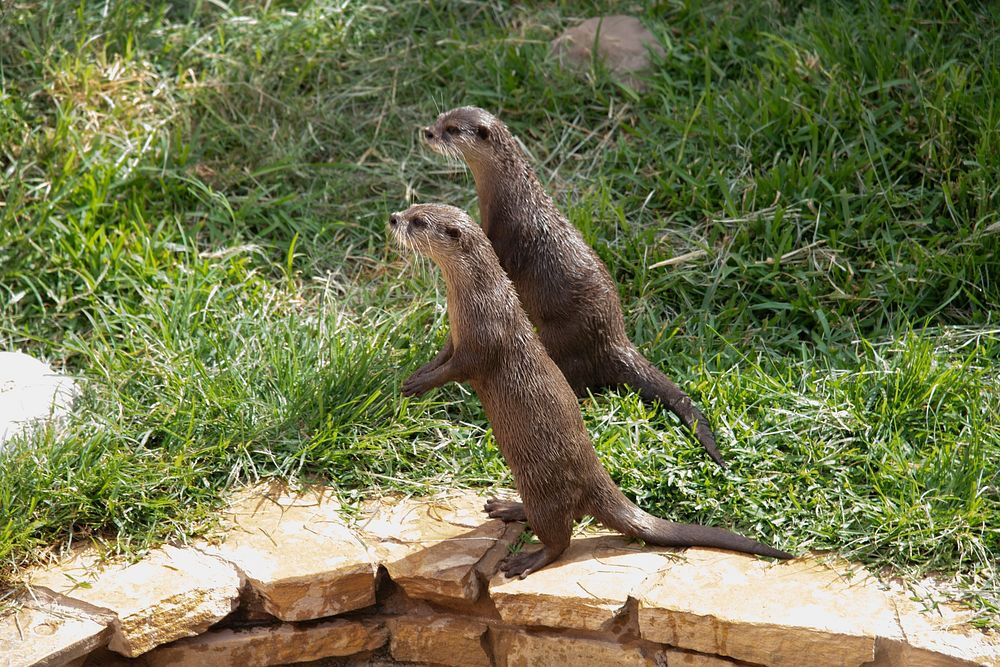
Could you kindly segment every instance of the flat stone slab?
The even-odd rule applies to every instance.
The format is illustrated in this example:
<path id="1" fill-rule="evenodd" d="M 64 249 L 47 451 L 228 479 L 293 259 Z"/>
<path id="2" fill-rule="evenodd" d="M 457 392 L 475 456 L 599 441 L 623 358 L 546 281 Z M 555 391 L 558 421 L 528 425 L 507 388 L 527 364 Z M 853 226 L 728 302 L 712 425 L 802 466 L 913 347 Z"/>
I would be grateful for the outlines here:
<path id="1" fill-rule="evenodd" d="M 498 658 L 497 662 L 500 667 L 566 667 L 570 666 L 603 667 L 657 667 L 664 664 L 669 665 L 673 663 L 657 661 L 652 651 L 644 651 L 638 646 L 599 639 L 521 631 L 504 630 L 499 633 L 495 651 Z"/>
<path id="2" fill-rule="evenodd" d="M 503 620 L 511 625 L 538 626 L 598 631 L 607 629 L 624 608 L 630 595 L 648 577 L 669 567 L 678 557 L 677 552 L 653 547 L 644 547 L 616 533 L 602 532 L 574 537 L 565 553 L 554 563 L 531 574 L 524 579 L 509 579 L 502 573 L 496 574 L 490 582 L 490 594 Z"/>
<path id="3" fill-rule="evenodd" d="M 765 665 L 798 667 L 807 655 L 810 665 L 855 666 L 874 660 L 876 637 L 900 637 L 894 609 L 882 591 L 863 569 L 840 563 L 835 567 L 810 558 L 774 563 L 734 553 L 706 549 L 689 549 L 683 552 L 683 559 L 650 578 L 639 588 L 638 615 L 640 634 L 645 639 L 703 653 L 716 654 Z"/>
<path id="4" fill-rule="evenodd" d="M 228 530 L 220 544 L 202 547 L 205 551 L 233 564 L 243 575 L 256 594 L 266 612 L 284 621 L 301 621 L 331 616 L 374 604 L 376 564 L 372 553 L 357 532 L 346 524 L 340 504 L 328 489 L 316 488 L 295 492 L 276 486 L 266 491 L 257 488 L 235 499 L 227 513 Z"/>
<path id="5" fill-rule="evenodd" d="M 182 549 L 166 546 L 152 552 L 144 560 L 132 565 L 117 564 L 103 565 L 93 552 L 82 553 L 63 565 L 33 573 L 30 579 L 30 587 L 43 589 L 58 597 L 62 603 L 97 613 L 109 612 L 113 615 L 112 632 L 108 648 L 129 657 L 140 655 L 154 647 L 180 638 L 199 634 L 234 610 L 239 600 L 240 580 L 236 571 L 224 562 L 193 549 Z"/>
<path id="6" fill-rule="evenodd" d="M 480 595 L 480 577 L 487 578 L 523 529 L 519 523 L 511 531 L 502 520 L 489 519 L 483 510 L 485 498 L 472 491 L 454 491 L 428 498 L 386 498 L 366 506 L 367 517 L 360 520 L 357 525 L 365 540 L 372 544 L 379 562 L 384 565 L 391 579 L 411 597 L 445 603 L 452 601 L 475 601 Z"/>
<path id="7" fill-rule="evenodd" d="M 740 661 L 735 661 L 719 656 L 694 653 L 670 649 L 664 649 L 657 654 L 658 667 L 665 664 L 669 667 L 752 667 L 747 663 Z"/>
<path id="8" fill-rule="evenodd" d="M 211 631 L 200 636 L 181 640 L 155 650 L 143 657 L 146 667 L 176 667 L 192 665 L 202 665 L 216 667 L 241 667 L 290 664 L 318 660 L 325 658 L 349 656 L 381 647 L 387 642 L 388 634 L 382 623 L 373 621 L 332 620 L 317 623 L 256 627 L 243 630 L 226 629 Z"/>
<path id="9" fill-rule="evenodd" d="M 69 412 L 78 390 L 73 380 L 57 373 L 44 363 L 26 354 L 15 352 L 0 352 L 0 450 L 8 439 L 20 434 L 33 425 L 63 416 Z"/>
<path id="10" fill-rule="evenodd" d="M 439 616 L 431 619 L 416 617 L 397 617 L 388 621 L 391 640 L 391 654 L 394 659 L 402 661 L 428 663 L 453 667 L 492 667 L 492 661 L 483 644 L 485 634 L 488 628 L 485 622 L 454 616 Z"/>
<path id="11" fill-rule="evenodd" d="M 888 593 L 890 601 L 895 607 L 902 637 L 878 642 L 876 665 L 914 665 L 932 667 L 968 667 L 983 665 L 991 667 L 1000 667 L 1000 632 L 985 632 L 976 629 L 969 624 L 973 613 L 967 609 L 959 609 L 946 603 L 937 604 L 933 610 L 925 611 L 922 605 L 911 599 L 911 594 L 895 584 Z M 933 592 L 925 590 L 925 595 L 932 598 Z"/>
<path id="12" fill-rule="evenodd" d="M 48 599 L 36 599 L 23 602 L 23 606 L 0 617 L 0 665 L 9 666 L 31 665 L 41 667 L 63 665 L 84 656 L 106 644 L 110 638 L 112 617 L 106 614 L 91 613 Z"/>

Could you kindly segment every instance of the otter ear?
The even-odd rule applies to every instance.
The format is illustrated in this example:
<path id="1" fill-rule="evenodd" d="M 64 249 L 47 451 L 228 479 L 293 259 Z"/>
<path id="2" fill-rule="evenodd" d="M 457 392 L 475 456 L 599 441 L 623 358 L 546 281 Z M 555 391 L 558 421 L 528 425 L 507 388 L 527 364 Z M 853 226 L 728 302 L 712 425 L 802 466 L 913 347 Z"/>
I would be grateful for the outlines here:
<path id="1" fill-rule="evenodd" d="M 490 131 L 488 127 L 484 125 L 477 125 L 476 132 L 479 138 L 483 140 L 488 140 L 490 136 Z"/>
<path id="2" fill-rule="evenodd" d="M 449 225 L 444 228 L 445 233 L 450 237 L 457 240 L 461 238 L 462 234 L 461 230 L 457 227 Z"/>

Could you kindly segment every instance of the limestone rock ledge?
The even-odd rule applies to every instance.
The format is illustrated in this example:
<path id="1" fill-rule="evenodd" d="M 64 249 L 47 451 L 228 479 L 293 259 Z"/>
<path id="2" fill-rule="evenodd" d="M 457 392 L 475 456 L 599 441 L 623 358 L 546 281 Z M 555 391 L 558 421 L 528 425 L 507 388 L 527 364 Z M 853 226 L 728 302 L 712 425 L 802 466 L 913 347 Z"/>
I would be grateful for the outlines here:
<path id="1" fill-rule="evenodd" d="M 241 573 L 254 595 L 249 598 L 262 611 L 284 621 L 299 621 L 331 616 L 374 604 L 376 564 L 372 558 L 369 546 L 345 522 L 339 501 L 326 489 L 313 489 L 291 494 L 276 486 L 264 492 L 244 494 L 235 498 L 226 512 L 227 531 L 219 543 L 199 547 L 203 551 L 229 563 Z"/>
<path id="2" fill-rule="evenodd" d="M 299 624 L 285 623 L 275 626 L 215 630 L 200 636 L 178 641 L 151 652 L 144 663 L 150 667 L 182 667 L 192 665 L 210 665 L 214 667 L 247 667 L 251 665 L 276 665 L 355 655 L 384 645 L 388 637 L 384 624 L 371 621 L 353 621 L 337 619 L 311 624 Z"/>
<path id="3" fill-rule="evenodd" d="M 232 612 L 237 606 L 241 582 L 235 570 L 227 564 L 193 549 L 183 549 L 167 546 L 150 553 L 146 559 L 131 565 L 99 566 L 93 554 L 81 554 L 60 568 L 37 573 L 31 580 L 31 587 L 56 596 L 62 603 L 111 619 L 111 634 L 109 648 L 126 656 L 137 656 L 159 645 L 184 637 L 197 635 Z"/>
<path id="4" fill-rule="evenodd" d="M 674 550 L 640 546 L 612 533 L 592 531 L 575 537 L 564 558 L 521 581 L 495 574 L 499 563 L 517 541 L 522 527 L 488 519 L 482 514 L 483 496 L 460 490 L 427 498 L 384 498 L 346 514 L 329 488 L 296 491 L 275 487 L 249 490 L 233 499 L 220 537 L 184 548 L 162 547 L 135 564 L 107 564 L 87 550 L 56 567 L 32 573 L 19 608 L 0 616 L 0 667 L 47 666 L 281 665 L 309 661 L 361 667 L 396 663 L 482 667 L 609 665 L 716 667 L 801 664 L 878 667 L 904 665 L 1000 667 L 1000 635 L 970 628 L 968 612 L 943 605 L 932 615 L 922 612 L 903 590 L 878 584 L 864 569 L 842 561 L 805 557 L 782 563 L 711 549 Z"/>
<path id="5" fill-rule="evenodd" d="M 62 665 L 86 656 L 107 644 L 110 637 L 112 619 L 99 613 L 92 613 L 49 599 L 35 599 L 24 603 L 20 608 L 0 618 L 0 665 L 8 666 L 27 665 Z"/>
<path id="6" fill-rule="evenodd" d="M 638 596 L 639 631 L 643 638 L 701 652 L 718 654 L 753 663 L 793 667 L 802 665 L 802 649 L 806 646 L 815 664 L 858 665 L 874 660 L 876 637 L 897 638 L 900 634 L 891 603 L 864 570 L 841 563 L 834 568 L 820 561 L 802 558 L 783 563 L 773 563 L 723 551 L 691 549 L 683 560 L 648 582 Z"/>

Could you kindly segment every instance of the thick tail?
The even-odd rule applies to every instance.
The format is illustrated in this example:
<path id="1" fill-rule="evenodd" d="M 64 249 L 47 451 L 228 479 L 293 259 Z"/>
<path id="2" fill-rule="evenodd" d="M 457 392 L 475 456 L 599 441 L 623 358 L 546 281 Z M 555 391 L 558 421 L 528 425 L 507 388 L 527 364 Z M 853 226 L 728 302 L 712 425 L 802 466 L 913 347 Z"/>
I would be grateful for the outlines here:
<path id="1" fill-rule="evenodd" d="M 628 536 L 640 538 L 651 545 L 677 547 L 699 546 L 721 548 L 734 551 L 782 559 L 794 558 L 790 554 L 720 528 L 671 522 L 648 514 L 622 496 L 618 502 L 609 503 L 607 498 L 594 515 L 603 524 Z"/>
<path id="2" fill-rule="evenodd" d="M 678 416 L 684 426 L 693 430 L 697 439 L 714 461 L 723 468 L 728 467 L 717 447 L 715 437 L 706 417 L 683 390 L 637 351 L 633 349 L 632 359 L 624 365 L 620 382 L 628 385 L 640 393 L 645 400 L 656 400 Z"/>

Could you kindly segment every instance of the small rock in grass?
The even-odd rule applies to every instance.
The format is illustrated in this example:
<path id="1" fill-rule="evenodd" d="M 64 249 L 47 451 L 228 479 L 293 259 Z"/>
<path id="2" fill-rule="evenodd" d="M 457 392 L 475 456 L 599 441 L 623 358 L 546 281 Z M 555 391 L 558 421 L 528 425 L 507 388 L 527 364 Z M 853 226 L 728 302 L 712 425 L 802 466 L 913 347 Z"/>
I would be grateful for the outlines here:
<path id="1" fill-rule="evenodd" d="M 651 63 L 650 50 L 662 57 L 665 52 L 652 33 L 635 17 L 623 15 L 613 15 L 588 19 L 564 32 L 551 43 L 552 52 L 565 64 L 578 69 L 586 69 L 591 62 L 596 39 L 597 54 L 609 71 L 616 75 L 620 81 L 632 87 L 641 88 L 641 82 L 631 75 L 648 69 Z"/>

